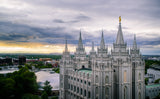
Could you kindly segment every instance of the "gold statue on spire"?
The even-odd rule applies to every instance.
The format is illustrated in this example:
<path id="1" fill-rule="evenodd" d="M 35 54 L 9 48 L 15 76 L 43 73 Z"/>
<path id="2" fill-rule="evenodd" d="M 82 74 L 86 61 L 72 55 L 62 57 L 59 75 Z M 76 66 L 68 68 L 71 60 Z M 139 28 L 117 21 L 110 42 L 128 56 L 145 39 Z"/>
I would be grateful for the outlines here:
<path id="1" fill-rule="evenodd" d="M 119 16 L 119 23 L 121 23 L 121 16 Z"/>

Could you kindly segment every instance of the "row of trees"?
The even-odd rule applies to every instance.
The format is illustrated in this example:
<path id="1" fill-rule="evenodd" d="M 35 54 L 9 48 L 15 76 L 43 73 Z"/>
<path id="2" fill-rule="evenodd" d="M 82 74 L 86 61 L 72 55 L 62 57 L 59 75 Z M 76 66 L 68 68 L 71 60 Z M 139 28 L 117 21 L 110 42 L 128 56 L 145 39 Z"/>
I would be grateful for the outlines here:
<path id="1" fill-rule="evenodd" d="M 151 67 L 151 65 L 160 65 L 160 61 L 152 60 L 145 60 L 145 75 L 147 73 L 147 69 Z"/>
<path id="2" fill-rule="evenodd" d="M 30 72 L 28 68 L 25 66 L 26 67 L 21 67 L 19 71 L 16 71 L 12 73 L 7 73 L 9 74 L 3 75 L 1 73 L 0 78 L 0 99 L 40 99 L 40 98 L 44 99 L 48 99 L 48 96 L 50 96 L 52 91 L 51 92 L 52 86 L 51 88 L 50 82 L 46 81 L 44 84 L 43 89 L 41 96 L 37 95 L 38 89 L 38 85 L 36 81 L 36 76 L 34 72 Z"/>
<path id="3" fill-rule="evenodd" d="M 16 99 L 22 99 L 22 96 L 28 93 L 33 94 L 38 91 L 38 85 L 36 81 L 36 76 L 32 71 L 31 73 L 27 67 L 24 67 L 22 68 L 18 71 L 12 72 L 14 73 L 9 73 L 5 75 L 1 75 L 0 80 L 0 98 L 3 99 L 7 99 L 11 98 Z"/>

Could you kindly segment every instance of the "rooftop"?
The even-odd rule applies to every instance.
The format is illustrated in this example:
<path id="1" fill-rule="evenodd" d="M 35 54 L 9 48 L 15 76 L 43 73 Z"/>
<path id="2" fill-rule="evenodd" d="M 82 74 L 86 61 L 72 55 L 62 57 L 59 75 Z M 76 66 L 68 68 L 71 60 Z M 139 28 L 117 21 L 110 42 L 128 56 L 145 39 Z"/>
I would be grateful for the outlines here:
<path id="1" fill-rule="evenodd" d="M 78 70 L 79 72 L 83 72 L 87 74 L 87 73 L 92 74 L 92 70 L 88 68 L 83 68 Z"/>
<path id="2" fill-rule="evenodd" d="M 160 87 L 160 84 L 155 84 L 151 85 L 146 85 L 146 88 L 151 88 Z"/>

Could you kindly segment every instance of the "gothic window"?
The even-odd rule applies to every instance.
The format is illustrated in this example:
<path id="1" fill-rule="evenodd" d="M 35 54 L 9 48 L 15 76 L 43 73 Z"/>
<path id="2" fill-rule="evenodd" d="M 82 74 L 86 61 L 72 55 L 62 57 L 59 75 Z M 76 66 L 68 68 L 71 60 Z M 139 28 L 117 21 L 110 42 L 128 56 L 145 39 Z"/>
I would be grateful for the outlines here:
<path id="1" fill-rule="evenodd" d="M 141 99 L 141 93 L 139 91 L 139 94 L 138 97 L 139 95 L 138 99 Z"/>
<path id="2" fill-rule="evenodd" d="M 90 91 L 88 91 L 88 98 L 90 98 Z"/>
<path id="3" fill-rule="evenodd" d="M 79 87 L 77 87 L 77 93 L 79 93 Z"/>
<path id="4" fill-rule="evenodd" d="M 90 86 L 90 82 L 88 82 L 89 87 Z"/>
<path id="5" fill-rule="evenodd" d="M 127 71 L 125 69 L 124 74 L 124 82 L 127 82 Z"/>
<path id="6" fill-rule="evenodd" d="M 74 86 L 74 90 L 76 93 L 76 86 Z"/>
<path id="7" fill-rule="evenodd" d="M 86 96 L 86 90 L 84 90 L 84 96 Z"/>
<path id="8" fill-rule="evenodd" d="M 141 89 L 141 84 L 139 84 L 139 89 Z"/>
<path id="9" fill-rule="evenodd" d="M 109 78 L 110 77 L 106 76 L 105 81 L 106 84 L 110 83 L 109 82 Z"/>
<path id="10" fill-rule="evenodd" d="M 141 73 L 139 73 L 139 75 L 138 79 L 141 80 Z"/>
<path id="11" fill-rule="evenodd" d="M 96 94 L 98 94 L 98 88 L 97 86 L 95 90 Z"/>
<path id="12" fill-rule="evenodd" d="M 127 87 L 125 85 L 124 90 L 124 99 L 127 99 Z"/>
<path id="13" fill-rule="evenodd" d="M 98 75 L 96 75 L 95 82 L 98 83 Z"/>
<path id="14" fill-rule="evenodd" d="M 82 87 L 80 93 L 81 91 L 81 96 L 82 94 Z"/>
<path id="15" fill-rule="evenodd" d="M 109 97 L 109 88 L 107 87 L 106 86 L 105 91 L 106 99 L 110 98 Z"/>

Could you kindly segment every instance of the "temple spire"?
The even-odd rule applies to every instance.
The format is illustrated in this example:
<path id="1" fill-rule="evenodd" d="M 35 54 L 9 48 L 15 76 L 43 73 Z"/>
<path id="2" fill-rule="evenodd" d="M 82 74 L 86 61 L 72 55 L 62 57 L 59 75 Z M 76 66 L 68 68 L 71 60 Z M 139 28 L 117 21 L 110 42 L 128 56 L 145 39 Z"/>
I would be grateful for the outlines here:
<path id="1" fill-rule="evenodd" d="M 82 39 L 81 34 L 81 29 L 80 31 L 80 35 L 79 39 L 78 48 L 82 49 L 83 47 Z"/>
<path id="2" fill-rule="evenodd" d="M 94 42 L 92 42 L 92 53 L 94 50 Z"/>
<path id="3" fill-rule="evenodd" d="M 121 15 L 119 18 L 119 26 L 117 35 L 116 44 L 124 44 L 123 33 L 122 34 L 121 21 Z"/>
<path id="4" fill-rule="evenodd" d="M 103 29 L 102 32 L 102 33 L 100 46 L 101 49 L 105 49 L 105 45 L 103 33 Z"/>
<path id="5" fill-rule="evenodd" d="M 134 35 L 133 47 L 133 49 L 137 49 L 136 37 L 136 35 Z"/>
<path id="6" fill-rule="evenodd" d="M 67 40 L 66 38 L 65 47 L 65 52 L 68 52 Z"/>

